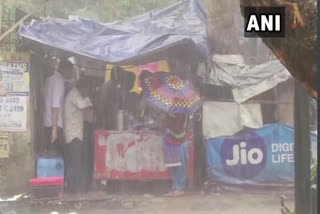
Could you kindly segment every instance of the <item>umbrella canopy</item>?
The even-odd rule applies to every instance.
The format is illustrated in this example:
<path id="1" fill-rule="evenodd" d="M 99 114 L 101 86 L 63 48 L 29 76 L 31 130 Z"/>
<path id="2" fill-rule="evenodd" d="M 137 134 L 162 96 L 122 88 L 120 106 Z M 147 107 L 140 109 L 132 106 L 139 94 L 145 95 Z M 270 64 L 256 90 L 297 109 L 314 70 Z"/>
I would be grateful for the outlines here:
<path id="1" fill-rule="evenodd" d="M 200 97 L 191 83 L 191 82 L 182 80 L 177 76 L 164 72 L 157 72 L 150 77 L 146 79 L 142 82 L 143 96 L 150 102 L 154 104 L 163 110 L 169 113 L 175 113 L 192 114 L 201 107 L 202 103 Z"/>

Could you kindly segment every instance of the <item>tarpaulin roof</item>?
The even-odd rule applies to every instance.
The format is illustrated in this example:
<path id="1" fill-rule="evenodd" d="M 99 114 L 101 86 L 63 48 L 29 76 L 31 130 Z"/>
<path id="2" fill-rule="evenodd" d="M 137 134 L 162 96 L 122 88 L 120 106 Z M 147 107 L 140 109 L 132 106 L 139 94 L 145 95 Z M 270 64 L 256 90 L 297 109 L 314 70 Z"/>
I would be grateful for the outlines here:
<path id="1" fill-rule="evenodd" d="M 23 37 L 39 43 L 71 53 L 89 57 L 111 63 L 120 63 L 135 58 L 153 54 L 179 44 L 192 44 L 190 52 L 196 53 L 203 57 L 209 56 L 209 48 L 207 34 L 207 20 L 205 12 L 197 0 L 186 0 L 174 4 L 163 9 L 157 9 L 129 19 L 124 21 L 120 21 L 106 24 L 91 20 L 79 18 L 75 18 L 71 20 L 64 20 L 51 18 L 39 21 L 34 19 L 30 24 L 24 24 L 20 26 L 19 34 Z"/>

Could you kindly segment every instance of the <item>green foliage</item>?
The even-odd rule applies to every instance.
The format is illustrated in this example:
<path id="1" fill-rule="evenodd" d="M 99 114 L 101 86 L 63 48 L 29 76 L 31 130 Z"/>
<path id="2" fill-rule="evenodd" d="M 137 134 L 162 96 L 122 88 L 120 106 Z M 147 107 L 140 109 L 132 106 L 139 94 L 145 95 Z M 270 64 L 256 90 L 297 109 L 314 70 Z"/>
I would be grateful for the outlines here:
<path id="1" fill-rule="evenodd" d="M 112 17 L 112 0 L 67 0 L 69 1 L 61 0 L 50 0 L 46 9 L 47 13 L 50 17 L 66 18 L 70 15 L 79 16 L 84 18 L 88 18 L 104 22 L 108 22 L 116 20 L 120 20 L 129 17 L 135 16 L 153 9 L 161 8 L 179 1 L 180 0 L 113 0 L 114 4 L 114 10 L 116 17 Z M 14 5 L 26 11 L 37 10 L 35 15 L 40 16 L 44 16 L 45 12 L 44 7 L 45 6 L 39 7 L 45 0 L 15 0 Z"/>
<path id="2" fill-rule="evenodd" d="M 317 188 L 317 161 L 313 159 L 312 161 L 311 168 L 311 188 L 316 190 Z"/>
<path id="3" fill-rule="evenodd" d="M 286 205 L 282 205 L 281 212 L 281 214 L 295 214 L 295 212 L 289 209 Z"/>
<path id="4" fill-rule="evenodd" d="M 15 22 L 15 11 L 11 4 L 4 4 L 1 12 L 2 20 L 0 24 L 1 26 L 1 31 L 0 33 L 2 33 L 8 30 Z M 14 52 L 16 47 L 16 43 L 18 39 L 16 34 L 14 33 L 10 33 L 9 35 L 4 38 L 1 42 L 0 47 L 0 53 L 3 52 Z"/>
<path id="5" fill-rule="evenodd" d="M 34 15 L 37 16 L 43 16 L 44 14 L 44 6 L 42 6 L 44 2 L 44 0 L 16 0 L 12 2 L 11 3 L 12 7 L 17 7 L 25 11 L 25 12 L 29 12 L 34 11 Z"/>
<path id="6" fill-rule="evenodd" d="M 295 214 L 295 212 L 293 211 L 289 211 L 285 214 Z"/>
<path id="7" fill-rule="evenodd" d="M 284 201 L 286 197 L 282 196 L 281 197 L 281 214 L 295 214 L 295 212 L 290 210 L 285 204 L 285 201 Z"/>
<path id="8" fill-rule="evenodd" d="M 311 189 L 316 190 L 317 190 L 317 161 L 313 159 L 312 158 L 311 167 Z M 295 214 L 295 212 L 290 210 L 290 209 L 283 204 L 282 207 L 282 214 Z"/>
<path id="9" fill-rule="evenodd" d="M 177 0 L 121 0 L 116 2 L 116 10 L 117 18 L 122 19 L 122 18 L 135 16 L 153 9 L 160 8 L 171 4 L 175 2 L 177 2 Z"/>

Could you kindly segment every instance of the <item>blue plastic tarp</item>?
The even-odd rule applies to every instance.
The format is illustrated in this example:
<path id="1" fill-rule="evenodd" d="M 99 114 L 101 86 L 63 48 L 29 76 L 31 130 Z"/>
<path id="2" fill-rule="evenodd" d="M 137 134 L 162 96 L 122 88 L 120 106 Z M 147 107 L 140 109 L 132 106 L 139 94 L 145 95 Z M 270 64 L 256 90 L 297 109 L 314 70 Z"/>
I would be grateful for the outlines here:
<path id="1" fill-rule="evenodd" d="M 120 63 L 134 58 L 135 59 L 143 56 L 150 55 L 176 45 L 191 43 L 194 50 L 189 51 L 193 53 L 205 58 L 209 55 L 209 49 L 207 33 L 207 20 L 205 12 L 197 0 L 188 0 L 176 3 L 163 9 L 154 10 L 127 20 L 106 24 L 86 19 L 78 18 L 70 20 L 55 19 L 33 20 L 28 24 L 21 25 L 19 31 L 20 36 L 45 45 L 72 53 L 90 57 L 96 59 L 111 63 Z"/>
<path id="2" fill-rule="evenodd" d="M 294 128 L 281 124 L 269 124 L 260 129 L 246 129 L 239 133 L 233 136 L 223 137 L 219 137 L 206 140 L 206 150 L 208 175 L 210 180 L 218 183 L 242 185 L 294 185 Z M 317 145 L 317 136 L 313 134 L 310 135 L 312 156 L 316 159 Z"/>

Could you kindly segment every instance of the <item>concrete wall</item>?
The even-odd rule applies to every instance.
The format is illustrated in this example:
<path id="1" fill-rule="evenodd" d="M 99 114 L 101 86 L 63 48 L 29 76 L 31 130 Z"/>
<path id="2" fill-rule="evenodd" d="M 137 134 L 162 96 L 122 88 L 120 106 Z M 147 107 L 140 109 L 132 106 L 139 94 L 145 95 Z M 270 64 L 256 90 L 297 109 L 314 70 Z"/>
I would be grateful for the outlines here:
<path id="1" fill-rule="evenodd" d="M 279 122 L 282 123 L 289 125 L 293 127 L 294 127 L 294 86 L 295 82 L 292 78 L 291 80 L 284 82 L 286 83 L 279 84 L 278 88 L 277 88 L 279 96 L 277 101 L 284 102 L 286 103 L 279 104 L 277 108 L 277 113 Z M 317 130 L 317 104 L 316 100 L 315 100 L 310 97 L 311 102 L 310 109 L 310 130 L 313 131 Z"/>
<path id="2" fill-rule="evenodd" d="M 23 193 L 28 191 L 28 182 L 31 177 L 34 177 L 34 159 L 32 138 L 33 116 L 33 111 L 30 104 L 30 98 L 27 101 L 27 131 L 23 132 L 9 132 L 9 157 L 5 160 L 1 160 L 0 165 L 0 195 L 9 195 Z M 22 61 L 29 60 L 29 56 L 25 54 L 0 54 L 0 61 Z"/>
<path id="3" fill-rule="evenodd" d="M 285 102 L 278 105 L 277 111 L 278 119 L 279 122 L 293 127 L 294 125 L 294 80 L 290 80 L 285 83 L 279 85 L 277 89 L 278 91 L 278 96 L 279 94 L 278 101 L 281 102 Z"/>
<path id="4" fill-rule="evenodd" d="M 30 117 L 28 119 L 28 132 L 9 132 L 9 148 L 10 148 L 8 161 L 5 162 L 5 164 L 0 166 L 0 195 L 4 194 L 9 195 L 18 193 L 22 193 L 28 191 L 28 179 L 34 176 L 34 167 L 33 148 L 31 140 L 30 129 Z M 30 111 L 29 110 L 28 116 L 30 116 Z"/>

